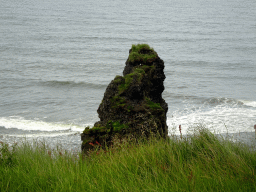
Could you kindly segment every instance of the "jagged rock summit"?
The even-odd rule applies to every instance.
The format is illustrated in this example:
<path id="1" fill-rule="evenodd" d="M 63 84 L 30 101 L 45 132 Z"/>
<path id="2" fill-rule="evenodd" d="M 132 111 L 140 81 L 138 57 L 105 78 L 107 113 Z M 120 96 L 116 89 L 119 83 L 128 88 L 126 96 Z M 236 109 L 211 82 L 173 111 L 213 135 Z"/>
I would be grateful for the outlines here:
<path id="1" fill-rule="evenodd" d="M 168 105 L 162 97 L 162 93 L 164 90 L 164 85 L 163 83 L 165 78 L 164 69 L 164 62 L 161 60 L 156 52 L 146 44 L 139 44 L 137 45 L 132 45 L 132 47 L 129 51 L 129 55 L 123 72 L 123 76 L 116 76 L 110 83 L 106 89 L 103 99 L 97 111 L 100 119 L 100 121 L 96 122 L 92 128 L 86 127 L 84 131 L 81 135 L 82 142 L 82 150 L 86 152 L 98 145 L 100 145 L 104 148 L 113 144 L 113 140 L 116 136 L 120 139 L 131 136 L 135 138 L 146 137 L 157 135 L 166 138 L 168 128 L 166 122 L 166 114 L 168 110 Z"/>

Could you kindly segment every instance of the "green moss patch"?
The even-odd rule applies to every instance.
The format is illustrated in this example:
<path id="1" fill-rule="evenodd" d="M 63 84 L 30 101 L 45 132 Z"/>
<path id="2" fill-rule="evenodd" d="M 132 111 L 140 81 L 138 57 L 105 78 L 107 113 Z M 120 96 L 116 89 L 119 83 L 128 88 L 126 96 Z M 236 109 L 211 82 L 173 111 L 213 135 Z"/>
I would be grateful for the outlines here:
<path id="1" fill-rule="evenodd" d="M 125 128 L 128 128 L 128 125 L 124 124 L 119 124 L 121 123 L 117 121 L 115 122 L 111 122 L 112 124 L 113 130 L 114 132 L 118 132 Z"/>
<path id="2" fill-rule="evenodd" d="M 128 61 L 133 63 L 134 62 L 140 62 L 144 64 L 151 59 L 153 59 L 157 58 L 157 54 L 152 47 L 151 49 L 150 46 L 146 44 L 138 44 L 136 45 L 132 45 L 131 51 L 129 55 Z"/>
<path id="3" fill-rule="evenodd" d="M 143 68 L 139 67 L 137 68 L 135 68 L 133 72 L 124 76 L 125 82 L 125 83 L 119 85 L 119 93 L 121 93 L 129 88 L 130 85 L 135 77 L 135 75 L 138 79 L 138 83 L 139 82 L 142 80 L 144 73 L 145 75 L 145 70 L 144 72 Z"/>
<path id="4" fill-rule="evenodd" d="M 112 103 L 112 108 L 126 107 L 124 106 L 126 106 L 126 102 L 125 99 L 119 96 L 115 96 L 110 99 L 110 100 Z"/>
<path id="5" fill-rule="evenodd" d="M 163 109 L 160 105 L 160 103 L 156 103 L 152 102 L 149 98 L 146 97 L 145 99 L 147 103 L 147 106 L 152 109 L 162 109 L 163 111 Z"/>
<path id="6" fill-rule="evenodd" d="M 121 93 L 126 90 L 127 90 L 127 89 L 130 85 L 133 79 L 133 76 L 136 75 L 132 73 L 130 74 L 129 74 L 124 77 L 125 79 L 125 83 L 121 84 L 118 86 L 119 92 L 120 93 Z"/>
<path id="7" fill-rule="evenodd" d="M 114 132 L 118 132 L 125 128 L 128 128 L 129 126 L 125 124 L 121 124 L 119 121 L 110 121 L 105 125 L 107 126 L 98 127 L 94 127 L 92 128 L 88 127 L 87 126 L 83 132 L 83 134 L 89 135 L 93 135 L 99 133 L 107 133 L 111 132 L 111 130 Z"/>
<path id="8" fill-rule="evenodd" d="M 98 133 L 111 132 L 109 131 L 111 130 L 106 127 L 97 127 L 89 128 L 91 127 L 86 127 L 84 131 L 82 132 L 87 135 Z"/>
<path id="9" fill-rule="evenodd" d="M 113 81 L 115 82 L 113 83 L 121 83 L 123 77 L 118 75 L 117 75 Z"/>

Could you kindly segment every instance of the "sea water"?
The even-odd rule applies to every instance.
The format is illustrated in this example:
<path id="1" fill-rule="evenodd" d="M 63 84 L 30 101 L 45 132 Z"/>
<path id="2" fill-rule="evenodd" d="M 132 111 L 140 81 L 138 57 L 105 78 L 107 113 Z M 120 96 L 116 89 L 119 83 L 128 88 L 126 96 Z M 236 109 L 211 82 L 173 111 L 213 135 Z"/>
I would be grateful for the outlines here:
<path id="1" fill-rule="evenodd" d="M 132 0 L 128 1 L 78 0 L 36 0 L 32 1 L 2 0 L 0 8 L 0 141 L 17 142 L 22 138 L 38 140 L 42 139 L 53 145 L 59 143 L 68 149 L 80 149 L 80 134 L 86 126 L 91 126 L 98 120 L 97 109 L 103 97 L 106 87 L 116 75 L 121 75 L 132 44 L 146 43 L 153 47 L 165 64 L 165 89 L 163 96 L 169 106 L 167 117 L 167 123 L 169 127 L 169 134 L 180 134 L 178 128 L 181 124 L 182 134 L 190 134 L 198 124 L 202 124 L 215 133 L 240 133 L 245 132 L 253 134 L 256 119 L 256 0 L 233 0 L 229 1 L 215 0 L 173 0 L 169 1 L 159 0 Z"/>

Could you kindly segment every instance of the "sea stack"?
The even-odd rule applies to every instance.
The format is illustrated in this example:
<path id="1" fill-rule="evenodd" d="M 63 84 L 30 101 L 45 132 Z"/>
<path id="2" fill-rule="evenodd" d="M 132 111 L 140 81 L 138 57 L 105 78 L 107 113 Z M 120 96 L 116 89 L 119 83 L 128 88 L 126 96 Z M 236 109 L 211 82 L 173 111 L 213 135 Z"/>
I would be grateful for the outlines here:
<path id="1" fill-rule="evenodd" d="M 162 93 L 164 90 L 164 82 L 165 78 L 164 69 L 164 64 L 163 60 L 159 58 L 158 54 L 146 44 L 139 44 L 137 45 L 132 45 L 132 47 L 129 51 L 129 55 L 123 72 L 123 76 L 116 76 L 110 83 L 106 89 L 103 99 L 97 111 L 100 119 L 100 121 L 96 122 L 92 128 L 86 127 L 81 135 L 82 143 L 81 147 L 83 152 L 91 150 L 100 145 L 103 149 L 107 146 L 111 146 L 113 143 L 113 139 L 116 137 L 120 139 L 129 137 L 138 138 L 144 137 L 148 138 L 155 135 L 165 138 L 167 137 L 168 128 L 166 122 L 166 116 L 168 109 L 168 105 L 162 97 Z"/>

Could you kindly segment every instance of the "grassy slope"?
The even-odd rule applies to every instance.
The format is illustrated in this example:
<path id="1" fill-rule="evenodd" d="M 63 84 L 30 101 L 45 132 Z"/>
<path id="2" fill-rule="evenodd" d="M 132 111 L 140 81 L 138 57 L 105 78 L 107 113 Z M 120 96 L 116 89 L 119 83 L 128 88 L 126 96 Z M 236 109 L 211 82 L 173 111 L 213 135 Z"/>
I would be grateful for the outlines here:
<path id="1" fill-rule="evenodd" d="M 189 138 L 180 140 L 173 138 L 167 141 L 153 139 L 147 142 L 143 141 L 136 145 L 127 143 L 119 144 L 106 152 L 99 150 L 93 153 L 89 157 L 80 155 L 76 156 L 68 153 L 62 153 L 58 150 L 52 151 L 42 144 L 32 148 L 30 144 L 25 144 L 19 147 L 17 145 L 11 153 L 6 144 L 1 143 L 0 158 L 0 191 L 226 191 L 256 191 L 255 175 L 256 165 L 256 152 L 251 150 L 246 146 L 240 144 L 236 144 L 226 140 L 219 140 L 205 129 L 200 129 L 197 133 Z"/>

